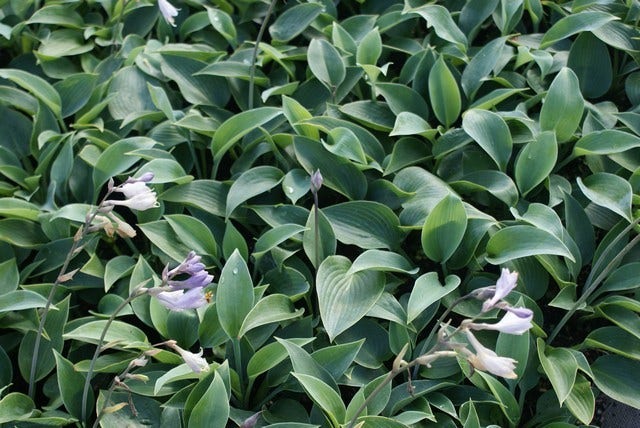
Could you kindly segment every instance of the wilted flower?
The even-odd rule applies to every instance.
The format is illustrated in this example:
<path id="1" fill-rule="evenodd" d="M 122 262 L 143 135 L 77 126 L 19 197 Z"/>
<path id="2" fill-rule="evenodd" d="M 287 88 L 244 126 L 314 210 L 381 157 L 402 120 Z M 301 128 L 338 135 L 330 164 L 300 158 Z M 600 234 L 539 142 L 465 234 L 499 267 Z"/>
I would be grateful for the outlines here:
<path id="1" fill-rule="evenodd" d="M 201 307 L 208 303 L 207 297 L 204 288 L 212 282 L 213 278 L 205 269 L 205 265 L 199 261 L 202 259 L 192 250 L 187 256 L 183 262 L 173 269 L 169 270 L 168 265 L 163 269 L 162 278 L 163 285 L 160 287 L 147 289 L 147 292 L 158 299 L 160 303 L 169 309 L 177 311 L 185 309 L 193 309 Z M 179 275 L 186 275 L 186 278 L 180 280 L 174 279 Z"/>
<path id="2" fill-rule="evenodd" d="M 482 329 L 494 330 L 509 334 L 513 334 L 520 335 L 529 330 L 532 326 L 533 313 L 530 309 L 524 308 L 513 308 L 522 310 L 521 313 L 524 314 L 528 311 L 528 315 L 521 317 L 513 312 L 507 312 L 499 322 L 493 324 L 481 323 L 468 323 L 466 327 L 476 330 L 484 330 Z"/>
<path id="3" fill-rule="evenodd" d="M 197 354 L 191 352 L 183 349 L 179 346 L 175 340 L 169 340 L 164 343 L 168 346 L 178 352 L 186 364 L 190 367 L 193 372 L 198 373 L 209 371 L 210 367 L 206 360 L 202 357 L 203 351 L 201 347 L 200 350 Z"/>
<path id="4" fill-rule="evenodd" d="M 169 1 L 165 0 L 158 0 L 158 6 L 160 11 L 167 23 L 175 27 L 175 22 L 174 17 L 177 16 L 180 9 L 175 8 Z"/>
<path id="5" fill-rule="evenodd" d="M 510 272 L 508 268 L 503 268 L 500 276 L 495 286 L 495 291 L 492 297 L 484 302 L 482 306 L 482 312 L 486 312 L 491 309 L 514 289 L 517 283 L 518 276 L 518 272 Z"/>
<path id="6" fill-rule="evenodd" d="M 517 361 L 511 358 L 498 356 L 495 352 L 483 346 L 475 337 L 469 329 L 465 330 L 468 340 L 475 350 L 475 354 L 465 348 L 464 350 L 467 355 L 467 359 L 476 370 L 486 371 L 495 375 L 510 379 L 514 379 L 518 377 L 514 371 Z"/>
<path id="7" fill-rule="evenodd" d="M 311 190 L 313 193 L 317 193 L 321 187 L 323 183 L 323 177 L 319 169 L 315 171 L 311 174 L 310 181 L 310 186 Z"/>

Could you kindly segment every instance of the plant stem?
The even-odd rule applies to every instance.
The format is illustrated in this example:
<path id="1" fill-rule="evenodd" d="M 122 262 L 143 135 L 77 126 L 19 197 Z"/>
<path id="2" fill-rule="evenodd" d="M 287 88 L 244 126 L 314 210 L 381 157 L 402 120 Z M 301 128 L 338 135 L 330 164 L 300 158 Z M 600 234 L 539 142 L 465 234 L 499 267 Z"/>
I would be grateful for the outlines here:
<path id="1" fill-rule="evenodd" d="M 244 381 L 244 373 L 242 365 L 241 351 L 240 344 L 240 338 L 233 338 L 232 340 L 234 357 L 235 369 L 239 377 L 240 384 L 240 388 L 243 389 Z"/>
<path id="2" fill-rule="evenodd" d="M 93 356 L 89 366 L 85 380 L 82 397 L 82 417 L 83 425 L 87 426 L 87 417 L 86 412 L 88 393 L 96 361 L 102 350 L 103 342 L 107 332 L 110 326 L 115 319 L 119 312 L 132 302 L 136 298 L 146 293 L 146 289 L 141 288 L 147 282 L 140 286 L 132 293 L 116 308 L 107 321 L 103 329 Z"/>
<path id="3" fill-rule="evenodd" d="M 315 263 L 316 273 L 319 268 L 320 260 L 320 249 L 319 226 L 319 203 L 318 198 L 317 191 L 313 192 L 314 200 L 314 234 L 315 256 Z"/>
<path id="4" fill-rule="evenodd" d="M 272 0 L 259 30 L 252 54 L 250 72 L 249 81 L 248 108 L 249 110 L 253 109 L 254 99 L 255 73 L 259 44 L 261 41 L 269 19 L 274 7 L 277 0 Z"/>

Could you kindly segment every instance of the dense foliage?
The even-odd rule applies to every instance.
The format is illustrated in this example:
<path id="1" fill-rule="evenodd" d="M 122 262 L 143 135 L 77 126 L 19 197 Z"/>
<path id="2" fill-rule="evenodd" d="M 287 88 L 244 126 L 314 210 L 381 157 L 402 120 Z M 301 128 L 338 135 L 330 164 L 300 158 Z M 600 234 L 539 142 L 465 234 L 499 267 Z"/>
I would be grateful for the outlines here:
<path id="1" fill-rule="evenodd" d="M 161 15 L 170 4 L 151 0 L 0 0 L 0 422 L 22 427 L 98 423 L 103 426 L 276 427 L 379 427 L 466 426 L 571 426 L 592 423 L 599 393 L 640 409 L 640 353 L 640 267 L 638 194 L 640 185 L 640 5 L 634 0 L 359 0 L 174 0 L 177 14 Z M 500 307 L 532 312 L 533 327 L 510 333 L 479 327 L 474 336 L 455 327 L 495 322 Z M 518 361 L 503 372 L 480 365 L 477 340 L 505 361 Z M 500 276 L 518 285 L 499 302 L 481 299 Z M 424 352 L 444 342 L 453 353 L 431 362 Z M 461 352 L 470 343 L 478 354 Z"/>

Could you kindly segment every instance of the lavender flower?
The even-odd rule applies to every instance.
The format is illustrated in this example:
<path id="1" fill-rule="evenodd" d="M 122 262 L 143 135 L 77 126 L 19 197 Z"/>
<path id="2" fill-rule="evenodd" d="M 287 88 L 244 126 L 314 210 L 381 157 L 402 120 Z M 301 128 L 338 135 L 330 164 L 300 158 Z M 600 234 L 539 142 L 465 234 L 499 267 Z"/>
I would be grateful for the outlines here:
<path id="1" fill-rule="evenodd" d="M 174 17 L 177 16 L 180 9 L 175 8 L 169 1 L 165 0 L 158 0 L 158 7 L 166 22 L 175 27 L 175 22 Z"/>
<path id="2" fill-rule="evenodd" d="M 116 205 L 126 206 L 131 209 L 140 210 L 144 210 L 156 207 L 158 206 L 156 192 L 149 188 L 147 184 L 153 177 L 153 173 L 147 173 L 137 179 L 131 177 L 124 183 L 117 187 L 113 188 L 113 191 L 123 193 L 126 199 L 124 200 L 107 200 L 102 204 L 106 207 L 110 207 Z"/>
<path id="3" fill-rule="evenodd" d="M 518 276 L 518 272 L 511 272 L 506 268 L 502 268 L 501 275 L 495 286 L 495 291 L 492 297 L 485 301 L 482 306 L 482 312 L 486 312 L 490 310 L 495 306 L 514 289 L 517 283 Z"/>
<path id="4" fill-rule="evenodd" d="M 163 271 L 162 276 L 163 285 L 161 287 L 146 289 L 149 294 L 156 297 L 161 304 L 171 310 L 178 311 L 185 309 L 193 309 L 201 307 L 208 303 L 207 295 L 203 289 L 212 282 L 213 278 L 205 269 L 205 265 L 200 262 L 201 258 L 191 251 L 182 263 L 173 269 L 169 270 L 167 265 Z M 188 278 L 179 280 L 173 279 L 179 275 L 186 275 Z"/>
<path id="5" fill-rule="evenodd" d="M 323 177 L 319 169 L 312 173 L 312 174 L 310 178 L 310 186 L 311 190 L 314 194 L 318 192 L 321 187 L 323 183 Z"/>
<path id="6" fill-rule="evenodd" d="M 520 310 L 523 315 L 528 311 L 528 315 L 524 317 L 521 317 L 517 314 L 511 311 L 507 312 L 499 322 L 493 324 L 481 323 L 470 323 L 466 325 L 473 330 L 482 330 L 486 329 L 499 331 L 504 333 L 520 335 L 529 330 L 532 326 L 533 312 L 526 308 L 512 308 Z"/>
<path id="7" fill-rule="evenodd" d="M 209 371 L 210 367 L 206 360 L 202 357 L 203 351 L 201 347 L 199 353 L 195 354 L 180 347 L 175 340 L 169 340 L 165 342 L 165 346 L 166 345 L 178 352 L 183 359 L 186 364 L 190 367 L 193 372 L 198 373 L 205 372 Z"/>
<path id="8" fill-rule="evenodd" d="M 467 355 L 467 359 L 474 368 L 482 371 L 486 371 L 495 375 L 510 379 L 514 379 L 518 377 L 514 371 L 517 361 L 511 358 L 503 357 L 498 356 L 495 352 L 483 346 L 468 329 L 465 331 L 470 344 L 472 345 L 476 352 L 475 354 L 465 348 L 462 349 Z"/>

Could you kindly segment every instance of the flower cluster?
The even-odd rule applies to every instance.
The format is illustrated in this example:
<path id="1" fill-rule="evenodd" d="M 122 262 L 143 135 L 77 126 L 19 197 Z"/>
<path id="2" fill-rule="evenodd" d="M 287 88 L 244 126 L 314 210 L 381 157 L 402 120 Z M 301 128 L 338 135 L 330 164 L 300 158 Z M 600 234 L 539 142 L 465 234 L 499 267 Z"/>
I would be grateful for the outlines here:
<path id="1" fill-rule="evenodd" d="M 196 255 L 192 250 L 183 262 L 169 271 L 168 264 L 163 271 L 162 276 L 162 285 L 159 287 L 146 289 L 149 294 L 156 297 L 160 303 L 169 309 L 177 311 L 185 309 L 194 309 L 205 305 L 208 301 L 204 288 L 212 282 L 213 278 L 205 269 L 205 265 L 200 261 L 201 257 Z"/>
<path id="2" fill-rule="evenodd" d="M 153 179 L 154 174 L 149 172 L 144 174 L 138 178 L 129 177 L 124 183 L 116 187 L 113 187 L 113 182 L 109 181 L 109 191 L 123 193 L 126 199 L 122 200 L 107 200 L 101 205 L 104 207 L 111 207 L 115 205 L 125 206 L 131 209 L 140 210 L 145 210 L 159 206 L 157 201 L 156 192 L 146 185 Z"/>
<path id="3" fill-rule="evenodd" d="M 469 342 L 475 351 L 475 354 L 466 348 L 460 349 L 474 368 L 506 378 L 517 378 L 514 369 L 517 361 L 511 358 L 497 356 L 495 352 L 483 346 L 473 334 L 471 330 L 494 330 L 504 333 L 521 335 L 532 327 L 533 312 L 527 308 L 513 307 L 503 300 L 516 287 L 518 276 L 517 272 L 511 272 L 507 269 L 503 269 L 495 286 L 480 290 L 473 295 L 481 299 L 485 299 L 482 305 L 482 314 L 496 308 L 507 311 L 500 321 L 492 324 L 482 323 L 476 323 L 471 320 L 464 320 L 460 327 L 465 333 Z"/>

